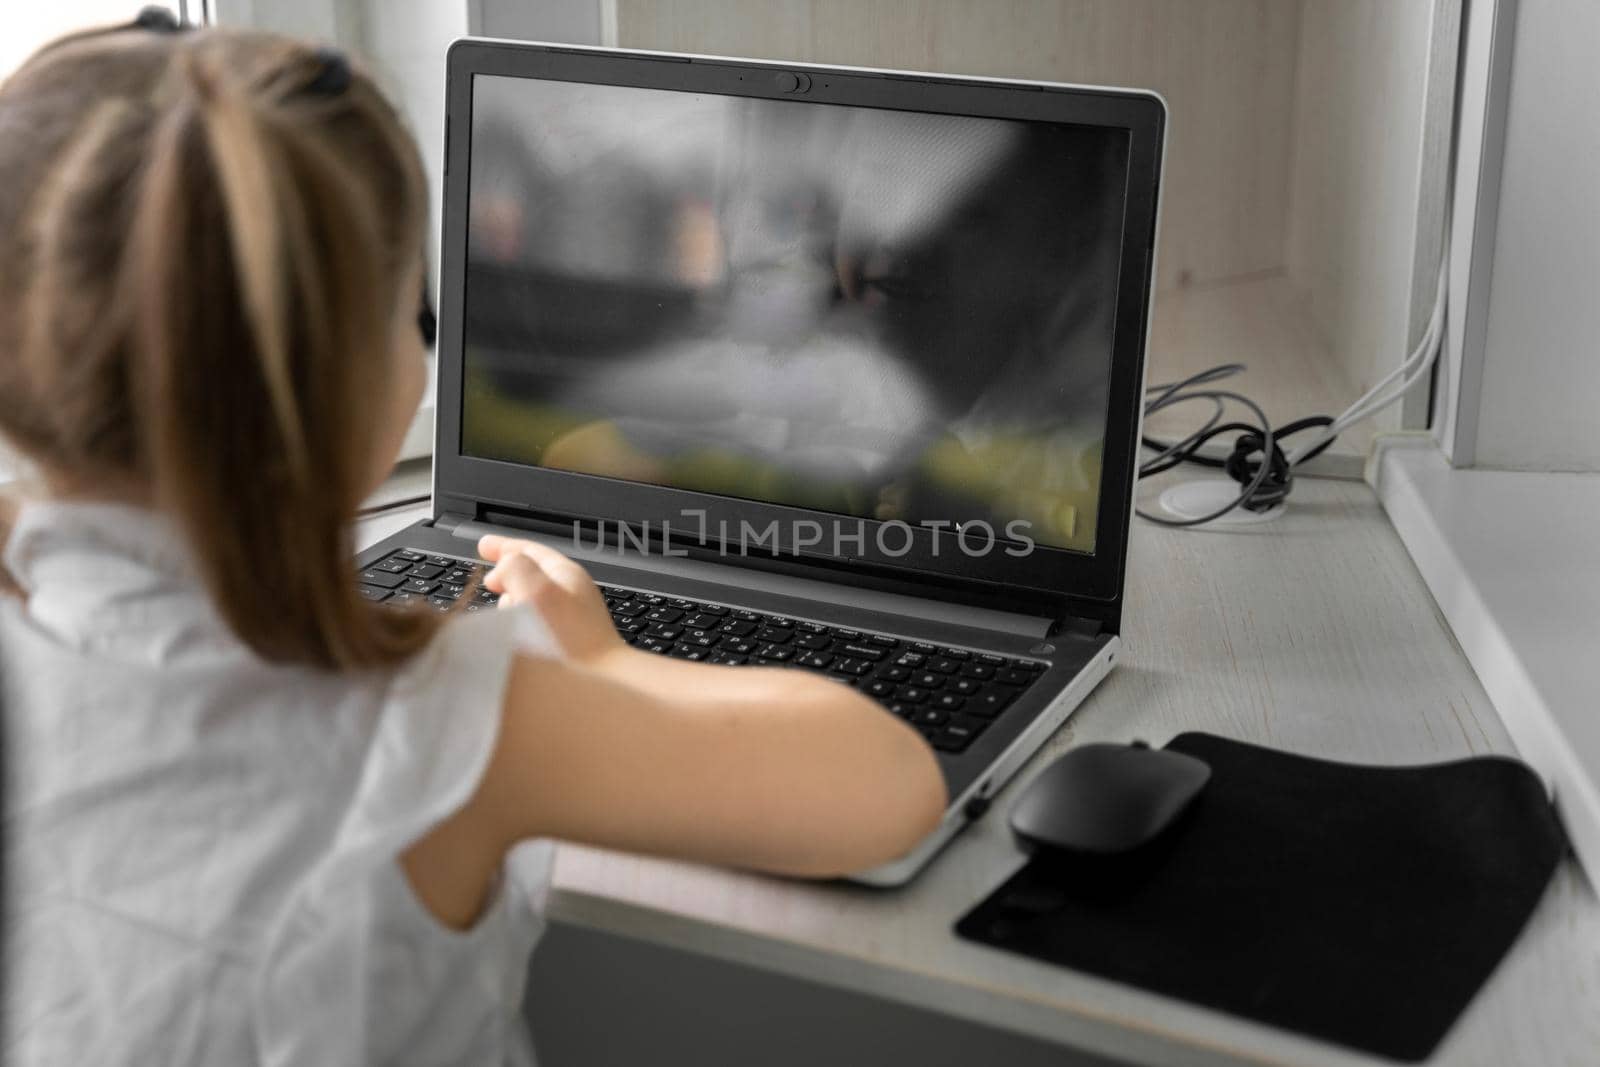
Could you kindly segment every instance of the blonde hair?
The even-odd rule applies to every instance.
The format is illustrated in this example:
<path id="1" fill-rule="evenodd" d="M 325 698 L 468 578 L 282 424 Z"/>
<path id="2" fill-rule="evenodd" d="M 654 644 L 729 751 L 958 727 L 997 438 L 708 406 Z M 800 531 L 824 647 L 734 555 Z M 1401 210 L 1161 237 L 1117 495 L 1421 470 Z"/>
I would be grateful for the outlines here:
<path id="1" fill-rule="evenodd" d="M 349 530 L 381 431 L 369 390 L 389 370 L 391 337 L 405 283 L 423 248 L 426 188 L 415 146 L 369 76 L 341 69 L 330 87 L 328 52 L 260 33 L 212 30 L 163 35 L 134 29 L 65 38 L 39 52 L 0 87 L 0 432 L 46 472 L 135 484 L 180 525 L 210 595 L 234 633 L 266 659 L 342 669 L 387 666 L 409 657 L 430 639 L 436 619 L 369 604 L 355 591 Z"/>

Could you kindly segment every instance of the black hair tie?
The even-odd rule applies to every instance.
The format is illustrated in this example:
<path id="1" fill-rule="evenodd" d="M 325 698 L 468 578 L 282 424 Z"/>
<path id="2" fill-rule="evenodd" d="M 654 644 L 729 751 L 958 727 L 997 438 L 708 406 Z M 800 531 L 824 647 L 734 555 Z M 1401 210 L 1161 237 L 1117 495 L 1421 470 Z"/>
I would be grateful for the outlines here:
<path id="1" fill-rule="evenodd" d="M 306 86 L 304 91 L 313 95 L 334 96 L 340 95 L 347 91 L 352 81 L 352 74 L 349 61 L 342 51 L 327 46 L 317 48 L 316 56 L 320 64 L 318 73 Z"/>
<path id="2" fill-rule="evenodd" d="M 163 7 L 151 5 L 141 9 L 131 25 L 135 28 L 151 32 L 168 34 L 181 32 L 186 28 L 172 11 Z"/>

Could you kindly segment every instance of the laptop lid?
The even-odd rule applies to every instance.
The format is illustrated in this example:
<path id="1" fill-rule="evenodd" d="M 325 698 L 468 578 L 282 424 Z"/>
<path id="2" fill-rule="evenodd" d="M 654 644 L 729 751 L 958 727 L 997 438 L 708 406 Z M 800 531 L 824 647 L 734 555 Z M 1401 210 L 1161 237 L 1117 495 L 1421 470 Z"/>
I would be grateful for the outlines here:
<path id="1" fill-rule="evenodd" d="M 448 66 L 435 513 L 622 524 L 752 565 L 775 558 L 847 570 L 854 582 L 928 586 L 930 596 L 1016 596 L 1116 624 L 1131 513 L 1165 111 L 1152 93 L 576 47 L 464 40 L 451 47 Z"/>

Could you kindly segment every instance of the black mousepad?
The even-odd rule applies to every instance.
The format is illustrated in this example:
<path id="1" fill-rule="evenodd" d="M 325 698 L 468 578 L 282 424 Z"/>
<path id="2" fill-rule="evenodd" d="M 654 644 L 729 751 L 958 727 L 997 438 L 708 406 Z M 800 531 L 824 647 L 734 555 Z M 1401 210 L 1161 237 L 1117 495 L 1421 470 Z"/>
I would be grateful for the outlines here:
<path id="1" fill-rule="evenodd" d="M 1035 858 L 959 921 L 955 931 L 969 939 L 1401 1061 L 1426 1059 L 1517 937 L 1566 851 L 1565 839 L 1540 779 L 1521 762 L 1497 756 L 1429 766 L 1378 768 L 1310 759 L 1200 733 L 1185 733 L 1167 746 L 1210 763 L 1213 778 L 1181 820 L 1144 849 L 1118 859 Z"/>

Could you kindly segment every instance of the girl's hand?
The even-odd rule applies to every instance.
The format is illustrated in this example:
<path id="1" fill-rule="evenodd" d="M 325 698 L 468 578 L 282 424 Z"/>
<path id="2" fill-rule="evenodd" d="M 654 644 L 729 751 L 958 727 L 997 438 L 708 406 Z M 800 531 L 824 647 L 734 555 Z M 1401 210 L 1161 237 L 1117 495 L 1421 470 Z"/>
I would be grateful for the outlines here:
<path id="1" fill-rule="evenodd" d="M 500 607 L 529 603 L 537 609 L 568 656 L 581 661 L 592 660 L 627 648 L 615 629 L 600 592 L 586 570 L 557 550 L 536 542 L 487 534 L 478 542 L 478 554 L 495 565 L 484 580 L 485 587 L 500 595 Z"/>

